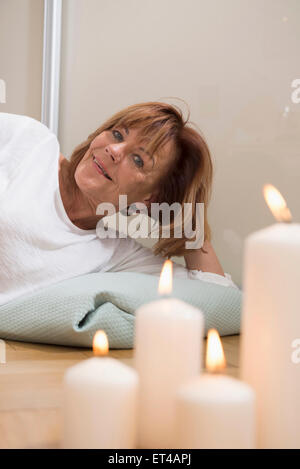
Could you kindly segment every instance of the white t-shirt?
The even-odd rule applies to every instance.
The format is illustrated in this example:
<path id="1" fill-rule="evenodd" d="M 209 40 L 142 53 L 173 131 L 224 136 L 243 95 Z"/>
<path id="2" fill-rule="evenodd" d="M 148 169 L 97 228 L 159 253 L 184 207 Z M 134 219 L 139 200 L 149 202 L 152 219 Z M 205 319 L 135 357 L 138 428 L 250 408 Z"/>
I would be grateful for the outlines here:
<path id="1" fill-rule="evenodd" d="M 132 238 L 111 238 L 101 239 L 97 237 L 96 229 L 88 230 L 80 229 L 71 222 L 64 208 L 59 189 L 58 169 L 60 150 L 56 136 L 44 125 L 34 119 L 24 116 L 4 113 L 0 113 L 0 305 L 25 294 L 66 279 L 94 272 L 133 271 L 159 275 L 165 258 L 155 256 L 151 250 L 142 246 Z M 195 270 L 189 271 L 184 266 L 174 265 L 174 275 L 178 277 L 207 280 L 229 286 L 235 286 L 229 274 L 225 276 Z"/>

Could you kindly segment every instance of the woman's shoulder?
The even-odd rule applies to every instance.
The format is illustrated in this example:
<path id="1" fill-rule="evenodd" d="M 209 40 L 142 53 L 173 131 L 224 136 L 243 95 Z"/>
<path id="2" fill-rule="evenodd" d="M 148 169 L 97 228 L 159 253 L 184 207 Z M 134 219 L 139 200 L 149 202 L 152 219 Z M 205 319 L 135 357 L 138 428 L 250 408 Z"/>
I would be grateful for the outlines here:
<path id="1" fill-rule="evenodd" d="M 5 141 L 9 141 L 15 133 L 17 131 L 21 128 L 26 127 L 31 118 L 27 116 L 1 112 L 0 115 L 0 133 L 1 145 L 5 144 Z"/>
<path id="2" fill-rule="evenodd" d="M 0 112 L 0 116 L 1 126 L 19 126 L 33 124 L 31 125 L 45 126 L 41 122 L 34 118 L 27 115 Z"/>
<path id="3" fill-rule="evenodd" d="M 38 120 L 32 117 L 20 114 L 15 114 L 0 112 L 0 147 L 3 148 L 9 143 L 16 142 L 16 144 L 20 142 L 26 146 L 31 146 L 39 143 L 42 141 L 48 141 L 48 139 L 57 141 L 56 135 L 44 124 Z"/>
<path id="4" fill-rule="evenodd" d="M 26 137 L 34 139 L 38 139 L 42 137 L 46 137 L 52 134 L 51 130 L 44 124 L 38 120 L 32 117 L 26 115 L 7 113 L 0 112 L 0 136 L 3 141 L 2 145 L 7 141 L 12 139 L 19 135 L 22 131 L 26 132 Z"/>
<path id="5" fill-rule="evenodd" d="M 57 159 L 59 152 L 59 143 L 56 136 L 48 127 L 32 117 L 22 115 L 6 113 L 0 113 L 0 163 L 10 161 L 15 166 L 23 161 L 30 161 L 26 158 L 30 157 L 34 158 L 42 153 L 45 163 L 47 160 L 47 154 L 51 160 L 54 153 Z M 39 151 L 33 151 L 39 147 Z"/>

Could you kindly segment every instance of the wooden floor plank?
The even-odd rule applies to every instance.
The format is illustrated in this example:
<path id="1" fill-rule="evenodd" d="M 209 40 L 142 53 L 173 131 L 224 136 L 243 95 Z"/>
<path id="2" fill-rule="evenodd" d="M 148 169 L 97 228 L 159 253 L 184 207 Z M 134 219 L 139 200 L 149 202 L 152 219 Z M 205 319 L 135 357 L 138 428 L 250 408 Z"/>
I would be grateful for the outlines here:
<path id="1" fill-rule="evenodd" d="M 0 412 L 0 449 L 43 449 L 60 448 L 61 432 L 61 414 L 60 409 L 40 409 L 38 410 L 23 410 L 4 412 Z"/>
<path id="2" fill-rule="evenodd" d="M 23 343 L 14 341 L 6 341 L 6 364 L 0 364 L 0 448 L 59 448 L 61 436 L 61 412 L 63 376 L 67 368 L 92 356 L 92 351 L 88 349 L 65 347 L 49 345 Z M 235 335 L 222 338 L 225 355 L 227 363 L 227 367 L 224 373 L 235 377 L 239 377 L 239 336 Z M 110 350 L 108 355 L 130 366 L 134 368 L 134 350 Z M 202 363 L 204 363 L 206 344 L 206 339 L 203 344 Z"/>

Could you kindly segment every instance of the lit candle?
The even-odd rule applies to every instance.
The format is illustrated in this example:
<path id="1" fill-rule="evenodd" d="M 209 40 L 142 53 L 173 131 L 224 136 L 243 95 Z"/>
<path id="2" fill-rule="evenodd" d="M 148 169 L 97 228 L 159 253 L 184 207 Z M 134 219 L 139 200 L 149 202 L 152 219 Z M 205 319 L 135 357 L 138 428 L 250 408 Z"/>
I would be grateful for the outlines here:
<path id="1" fill-rule="evenodd" d="M 272 185 L 265 185 L 264 190 L 265 199 L 276 219 L 281 222 L 252 234 L 246 239 L 245 246 L 243 284 L 244 294 L 242 318 L 241 365 L 243 379 L 255 389 L 257 396 L 258 444 L 259 448 L 300 448 L 300 366 L 294 363 L 292 359 L 294 341 L 300 337 L 300 274 L 300 224 L 291 224 L 291 215 L 281 194 Z"/>
<path id="2" fill-rule="evenodd" d="M 209 372 L 196 377 L 181 386 L 177 393 L 176 407 L 175 448 L 222 449 L 253 449 L 255 445 L 255 396 L 253 390 L 245 383 L 233 378 L 219 374 L 220 370 L 225 367 L 225 357 L 219 335 L 215 329 L 208 331 L 206 366 Z"/>
<path id="3" fill-rule="evenodd" d="M 135 448 L 136 444 L 138 377 L 136 371 L 128 367 L 119 361 L 110 357 L 105 357 L 108 351 L 108 340 L 104 331 L 98 331 L 94 337 L 93 346 L 95 357 L 83 361 L 68 369 L 64 378 L 64 403 L 63 408 L 64 424 L 63 447 L 75 449 L 94 448 L 98 449 L 111 448 Z"/>
<path id="4" fill-rule="evenodd" d="M 174 421 L 175 392 L 182 383 L 200 372 L 201 364 L 201 353 L 203 337 L 203 326 L 204 322 L 203 315 L 200 310 L 178 299 L 168 296 L 172 289 L 172 262 L 168 259 L 163 266 L 159 284 L 159 293 L 165 297 L 142 306 L 136 312 L 135 335 L 135 363 L 139 376 L 140 383 L 139 392 L 138 448 L 172 448 L 173 441 Z"/>

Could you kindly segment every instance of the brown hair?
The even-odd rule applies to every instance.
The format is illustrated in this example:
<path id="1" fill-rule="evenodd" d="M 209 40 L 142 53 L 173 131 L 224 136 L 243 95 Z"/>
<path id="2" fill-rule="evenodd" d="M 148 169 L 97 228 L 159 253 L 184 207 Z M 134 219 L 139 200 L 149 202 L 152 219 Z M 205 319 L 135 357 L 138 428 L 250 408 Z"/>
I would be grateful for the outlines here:
<path id="1" fill-rule="evenodd" d="M 148 102 L 129 106 L 111 117 L 95 131 L 82 143 L 74 149 L 70 159 L 70 177 L 75 181 L 75 169 L 97 135 L 116 126 L 122 126 L 142 129 L 142 135 L 149 143 L 145 150 L 152 154 L 156 153 L 169 141 L 173 142 L 174 158 L 168 172 L 161 177 L 157 185 L 155 202 L 171 204 L 177 202 L 181 204 L 190 203 L 192 208 L 192 228 L 196 229 L 196 203 L 204 203 L 204 240 L 211 241 L 211 231 L 207 218 L 207 206 L 210 199 L 213 175 L 213 167 L 209 150 L 207 145 L 200 133 L 188 125 L 189 116 L 184 122 L 181 110 L 169 104 L 158 102 Z M 194 240 L 185 237 L 182 229 L 183 236 L 179 238 L 174 238 L 174 221 L 171 212 L 170 233 L 171 237 L 167 238 L 160 237 L 154 247 L 154 254 L 167 257 L 183 255 L 186 251 L 185 242 Z"/>

